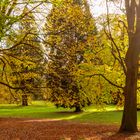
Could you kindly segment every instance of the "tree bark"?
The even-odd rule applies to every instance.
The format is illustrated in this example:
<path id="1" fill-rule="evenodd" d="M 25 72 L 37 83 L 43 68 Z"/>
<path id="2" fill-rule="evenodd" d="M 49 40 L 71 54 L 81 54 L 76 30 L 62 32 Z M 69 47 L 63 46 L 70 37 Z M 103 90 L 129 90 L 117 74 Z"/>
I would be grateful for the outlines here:
<path id="1" fill-rule="evenodd" d="M 82 110 L 80 106 L 76 106 L 75 108 L 75 112 L 82 112 Z"/>
<path id="2" fill-rule="evenodd" d="M 138 69 L 138 60 L 140 52 L 140 0 L 124 0 L 125 4 L 126 13 L 127 21 L 126 28 L 127 26 L 128 40 L 128 48 L 127 53 L 125 59 L 125 66 L 123 62 L 123 61 L 119 64 L 121 64 L 124 71 L 124 73 L 126 77 L 124 91 L 125 100 L 124 107 L 123 115 L 121 125 L 119 132 L 131 132 L 133 133 L 138 131 L 137 126 L 137 87 Z M 122 61 L 123 60 L 118 47 L 116 44 L 115 46 L 117 49 L 118 54 L 121 59 Z M 113 38 L 111 36 L 111 41 L 114 42 Z M 108 28 L 109 26 L 109 17 L 108 19 Z M 111 29 L 110 32 L 110 37 L 111 35 Z M 107 2 L 109 0 L 106 0 L 106 4 Z M 107 13 L 108 11 L 108 6 L 107 8 Z"/>
<path id="3" fill-rule="evenodd" d="M 121 126 L 119 132 L 129 132 L 133 133 L 138 131 L 137 126 L 137 85 L 138 67 L 138 59 L 139 53 L 138 49 L 139 45 L 138 36 L 134 36 L 130 43 L 129 42 L 129 47 L 126 56 L 126 66 L 127 70 L 126 77 L 126 81 L 124 91 L 125 99 L 123 115 Z"/>
<path id="4" fill-rule="evenodd" d="M 121 125 L 120 130 L 120 132 L 131 132 L 133 133 L 138 131 L 137 126 L 137 87 L 138 69 L 138 62 L 140 51 L 140 0 L 139 2 L 135 0 L 125 0 L 126 15 L 127 17 L 128 30 L 129 46 L 126 56 L 126 66 L 127 70 L 126 75 L 126 81 L 124 90 L 125 96 L 125 100 L 123 116 Z"/>
<path id="5" fill-rule="evenodd" d="M 28 106 L 28 99 L 27 95 L 22 95 L 22 106 Z"/>

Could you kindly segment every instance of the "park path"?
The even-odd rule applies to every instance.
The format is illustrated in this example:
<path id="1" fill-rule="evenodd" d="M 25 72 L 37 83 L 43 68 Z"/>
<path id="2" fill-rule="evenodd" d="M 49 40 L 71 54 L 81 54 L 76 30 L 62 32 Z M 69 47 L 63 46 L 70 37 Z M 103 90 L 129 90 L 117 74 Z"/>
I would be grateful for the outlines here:
<path id="1" fill-rule="evenodd" d="M 82 123 L 71 121 L 54 120 L 50 119 L 38 119 L 10 118 L 0 118 L 0 140 L 132 140 L 140 140 L 140 138 L 139 133 L 132 136 L 128 134 L 124 135 L 120 134 L 116 134 L 117 130 L 118 130 L 118 126 L 110 125 L 102 125 L 91 123 Z"/>

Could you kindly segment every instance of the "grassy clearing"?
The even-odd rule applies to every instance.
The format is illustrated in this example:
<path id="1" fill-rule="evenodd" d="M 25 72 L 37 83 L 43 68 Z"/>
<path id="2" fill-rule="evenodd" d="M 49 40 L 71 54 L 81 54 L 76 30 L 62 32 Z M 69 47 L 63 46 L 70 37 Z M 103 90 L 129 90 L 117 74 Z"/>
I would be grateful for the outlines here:
<path id="1" fill-rule="evenodd" d="M 0 104 L 0 117 L 10 117 L 15 118 L 13 117 L 24 118 L 43 118 L 56 119 L 67 120 L 71 120 L 85 122 L 105 123 L 112 124 L 120 124 L 121 119 L 122 115 L 122 111 L 118 110 L 117 111 L 115 106 L 107 106 L 105 110 L 100 111 L 98 110 L 93 106 L 88 107 L 84 108 L 84 112 L 80 113 L 74 113 L 72 109 L 56 108 L 52 103 L 48 103 L 41 101 L 34 101 L 31 105 L 26 107 L 18 106 L 14 104 Z M 138 123 L 140 126 L 140 112 L 138 112 Z"/>
<path id="2" fill-rule="evenodd" d="M 84 108 L 84 112 L 80 113 L 74 113 L 72 109 L 57 108 L 51 103 L 49 103 L 36 101 L 31 104 L 31 105 L 26 107 L 18 106 L 14 104 L 0 104 L 0 117 L 10 117 L 15 118 L 13 117 L 24 118 L 43 118 L 56 119 L 67 120 L 71 120 L 85 122 L 105 123 L 109 123 L 120 124 L 121 117 L 122 115 L 122 111 L 120 111 L 116 110 L 115 106 L 107 106 L 105 110 L 100 111 L 98 110 L 93 106 L 88 107 Z M 138 113 L 139 115 L 140 117 L 140 113 Z"/>

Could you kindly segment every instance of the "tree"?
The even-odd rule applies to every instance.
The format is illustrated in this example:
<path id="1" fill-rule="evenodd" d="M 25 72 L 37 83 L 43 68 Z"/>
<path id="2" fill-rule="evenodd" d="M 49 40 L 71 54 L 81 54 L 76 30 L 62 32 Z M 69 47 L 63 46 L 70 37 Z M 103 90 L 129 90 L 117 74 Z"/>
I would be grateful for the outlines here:
<path id="1" fill-rule="evenodd" d="M 108 13 L 107 14 L 107 21 L 109 32 L 108 37 L 114 45 L 114 47 L 119 57 L 118 57 L 120 62 L 119 62 L 122 67 L 126 78 L 125 79 L 125 85 L 123 89 L 125 98 L 123 116 L 122 121 L 120 129 L 120 132 L 137 132 L 137 96 L 136 98 L 137 92 L 137 88 L 138 68 L 138 64 L 139 56 L 140 48 L 139 50 L 140 40 L 139 41 L 140 33 L 140 1 L 138 0 L 124 0 L 125 4 L 126 13 L 127 21 L 127 25 L 124 21 L 120 21 L 127 30 L 128 40 L 128 47 L 126 52 L 125 59 L 123 59 L 119 49 L 112 35 L 110 28 L 110 19 Z M 108 4 L 107 7 L 107 12 L 109 11 L 108 8 Z"/>
<path id="2" fill-rule="evenodd" d="M 0 84 L 9 88 L 9 92 L 12 92 L 12 88 L 14 90 L 22 90 L 22 91 L 26 88 L 25 85 L 17 83 L 13 83 L 13 81 L 18 79 L 18 82 L 21 77 L 20 75 L 19 77 L 19 68 L 23 73 L 23 68 L 24 66 L 24 74 L 26 69 L 28 65 L 28 69 L 28 76 L 32 77 L 31 76 L 32 71 L 35 71 L 35 66 L 32 65 L 36 63 L 37 62 L 32 62 L 31 57 L 21 58 L 20 54 L 21 46 L 26 46 L 27 49 L 33 50 L 34 53 L 30 53 L 30 55 L 36 55 L 37 60 L 33 60 L 35 61 L 39 60 L 41 56 L 39 56 L 39 52 L 42 55 L 42 51 L 34 47 L 34 46 L 31 42 L 29 46 L 29 41 L 24 42 L 24 39 L 32 35 L 29 32 L 29 27 L 27 31 L 27 32 L 23 34 L 17 35 L 19 30 L 19 23 L 21 26 L 21 21 L 23 22 L 24 17 L 25 18 L 30 16 L 27 15 L 33 15 L 37 8 L 45 2 L 46 4 L 46 1 L 40 0 L 42 1 L 37 1 L 35 2 L 27 0 L 23 1 L 16 0 L 10 1 L 12 0 L 4 0 L 0 1 L 0 2 L 0 52 L 1 56 L 0 57 L 0 73 L 1 75 Z M 42 70 L 39 67 L 43 64 L 39 64 L 37 69 L 36 71 L 38 74 L 34 83 L 35 86 L 39 85 L 40 86 L 41 84 L 39 76 L 40 75 Z M 38 36 L 39 38 L 38 32 L 37 32 L 34 39 L 36 39 L 36 44 L 39 44 L 37 37 Z M 31 8 L 29 9 L 23 13 L 23 9 L 25 10 L 26 7 L 30 6 L 29 7 Z M 25 48 L 24 51 L 24 57 L 27 53 L 29 56 L 29 51 L 25 53 Z M 16 95 L 11 93 L 12 97 L 16 98 L 14 96 Z M 40 87 L 36 88 L 36 93 L 37 93 L 37 89 L 38 91 Z M 13 73 L 14 76 L 11 76 L 11 73 Z M 21 68 L 21 64 L 23 64 L 22 67 Z M 35 95 L 39 95 L 39 94 L 33 94 Z M 39 49 L 40 45 L 38 45 Z M 27 73 L 26 71 L 26 75 L 27 77 Z M 17 78 L 12 78 L 15 77 Z M 27 63 L 28 60 L 28 64 Z"/>
<path id="3" fill-rule="evenodd" d="M 95 32 L 97 32 L 95 38 L 96 36 L 94 43 L 94 48 L 86 49 L 88 50 L 84 53 L 84 57 L 85 61 L 80 64 L 79 63 L 79 68 L 77 73 L 79 78 L 79 80 L 82 85 L 82 92 L 83 92 L 87 95 L 92 95 L 92 98 L 90 98 L 94 104 L 101 106 L 105 105 L 105 103 L 110 103 L 114 102 L 113 100 L 118 98 L 117 105 L 122 106 L 124 102 L 124 88 L 125 82 L 124 84 L 125 78 L 124 69 L 123 69 L 121 64 L 123 60 L 123 64 L 124 63 L 124 59 L 128 46 L 128 42 L 127 31 L 125 27 L 124 26 L 123 22 L 126 23 L 126 19 L 124 15 L 116 14 L 109 14 L 109 25 L 108 27 L 108 22 L 106 22 L 106 15 L 103 15 L 99 17 L 96 21 L 97 24 L 100 28 Z M 119 49 L 119 54 L 118 52 Z"/>
<path id="4" fill-rule="evenodd" d="M 45 36 L 46 47 L 49 53 L 48 52 L 48 57 L 49 61 L 47 70 L 48 72 L 48 81 L 47 85 L 51 90 L 51 95 L 50 100 L 54 102 L 56 104 L 54 105 L 65 107 L 71 107 L 69 108 L 76 107 L 76 111 L 80 111 L 82 107 L 89 104 L 89 98 L 88 96 L 84 96 L 80 91 L 81 86 L 77 84 L 77 77 L 75 73 L 77 72 L 77 65 L 83 62 L 83 56 L 86 49 L 86 48 L 90 48 L 91 42 L 93 42 L 94 38 L 95 25 L 92 17 L 88 10 L 88 5 L 85 4 L 86 1 L 72 1 L 74 0 L 67 1 L 61 0 L 61 2 L 62 3 L 53 5 L 53 7 L 51 11 L 47 17 L 47 21 L 45 25 L 45 29 L 46 37 Z"/>
<path id="5" fill-rule="evenodd" d="M 24 38 L 28 35 L 27 34 L 18 38 L 17 37 L 17 32 L 19 25 L 18 27 L 20 20 L 21 20 L 29 14 L 35 12 L 36 8 L 37 8 L 45 2 L 46 4 L 46 1 L 40 0 L 42 1 L 37 1 L 35 2 L 27 0 L 23 1 L 15 0 L 4 0 L 0 1 L 0 55 L 1 53 L 0 60 L 0 69 L 1 79 L 0 84 L 1 84 L 10 88 L 11 89 L 21 89 L 25 88 L 22 84 L 22 87 L 13 87 L 11 84 L 11 79 L 7 76 L 9 76 L 8 72 L 12 70 L 10 63 L 8 62 L 9 58 L 10 60 L 14 59 L 14 61 L 17 60 L 18 62 L 20 61 L 16 56 L 10 55 L 12 49 L 19 47 L 19 45 L 24 44 L 25 46 L 25 42 L 23 42 Z M 31 7 L 30 9 L 27 13 L 23 14 L 22 15 L 22 11 L 26 6 L 30 6 Z M 12 43 L 9 43 L 9 39 L 12 38 Z"/>
<path id="6" fill-rule="evenodd" d="M 138 0 L 125 0 L 126 16 L 127 16 L 128 30 L 129 46 L 126 54 L 125 61 L 127 71 L 126 72 L 126 79 L 124 91 L 125 96 L 125 100 L 124 109 L 121 127 L 120 128 L 120 132 L 128 131 L 133 132 L 134 132 L 138 131 L 137 126 L 137 99 L 136 95 L 137 91 L 137 87 L 138 69 L 138 64 L 140 49 L 140 39 L 139 41 L 140 33 L 140 1 Z"/>
<path id="7" fill-rule="evenodd" d="M 19 23 L 19 31 L 17 31 L 17 37 L 12 38 L 11 36 L 10 41 L 10 43 L 14 43 L 15 40 L 23 36 L 25 36 L 23 42 L 22 40 L 22 44 L 17 47 L 16 47 L 9 52 L 9 56 L 10 55 L 18 57 L 19 60 L 21 60 L 20 62 L 16 60 L 9 60 L 12 64 L 12 70 L 13 68 L 12 75 L 12 76 L 16 76 L 12 83 L 14 86 L 14 84 L 20 86 L 18 87 L 24 86 L 24 88 L 22 90 L 22 104 L 23 106 L 27 106 L 28 104 L 27 99 L 28 101 L 28 95 L 32 94 L 34 97 L 38 97 L 41 96 L 41 90 L 42 80 L 44 69 L 44 61 L 43 50 L 41 46 L 40 41 L 38 38 L 38 31 L 36 22 L 33 14 L 28 12 L 30 11 L 28 7 L 25 7 L 23 11 L 23 15 L 27 14 L 25 13 L 30 13 L 22 19 Z"/>

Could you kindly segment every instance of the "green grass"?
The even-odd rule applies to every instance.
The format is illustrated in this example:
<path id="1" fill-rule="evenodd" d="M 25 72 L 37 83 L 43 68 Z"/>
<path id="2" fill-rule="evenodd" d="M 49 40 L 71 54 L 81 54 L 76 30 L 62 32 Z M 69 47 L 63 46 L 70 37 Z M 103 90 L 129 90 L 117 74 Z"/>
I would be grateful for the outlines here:
<path id="1" fill-rule="evenodd" d="M 122 111 L 118 110 L 117 111 L 115 106 L 107 106 L 105 110 L 100 111 L 98 110 L 93 106 L 88 107 L 84 108 L 84 112 L 78 113 L 74 113 L 72 109 L 57 108 L 51 103 L 49 103 L 36 101 L 31 104 L 31 105 L 26 107 L 18 106 L 14 104 L 8 105 L 10 104 L 0 104 L 0 117 L 25 118 L 46 118 L 53 119 L 70 120 L 84 122 L 104 123 L 111 124 L 120 124 L 121 119 L 122 115 Z M 140 112 L 138 112 L 138 118 L 140 118 Z M 138 120 L 139 122 L 140 125 L 140 120 Z"/>
<path id="2" fill-rule="evenodd" d="M 107 106 L 106 110 L 102 111 L 99 111 L 93 106 L 88 107 L 84 108 L 84 112 L 80 113 L 74 113 L 72 109 L 56 108 L 52 103 L 48 103 L 44 102 L 34 101 L 31 105 L 26 107 L 18 106 L 14 104 L 0 104 L 0 117 L 8 117 L 25 118 L 46 118 L 53 119 L 70 120 L 86 122 L 90 122 L 89 121 L 97 123 L 120 123 L 120 121 L 122 113 L 121 111 L 116 111 L 114 106 Z"/>

